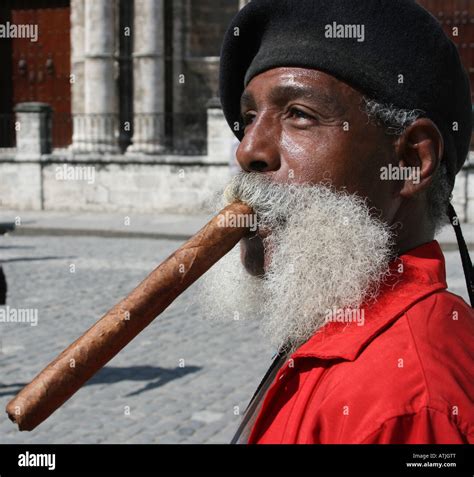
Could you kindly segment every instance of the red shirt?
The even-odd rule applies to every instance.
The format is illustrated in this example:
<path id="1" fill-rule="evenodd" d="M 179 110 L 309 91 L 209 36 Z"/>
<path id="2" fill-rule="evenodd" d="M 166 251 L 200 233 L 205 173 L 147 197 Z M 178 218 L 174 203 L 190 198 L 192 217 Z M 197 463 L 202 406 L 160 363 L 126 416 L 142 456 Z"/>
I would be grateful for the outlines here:
<path id="1" fill-rule="evenodd" d="M 399 274 L 395 282 L 384 286 L 376 302 L 364 308 L 365 324 L 329 322 L 295 352 L 280 370 L 268 391 L 249 437 L 249 443 L 474 443 L 474 375 L 474 312 L 463 299 L 447 291 L 444 257 L 437 242 L 432 241 L 401 256 L 391 264 L 391 269 Z"/>

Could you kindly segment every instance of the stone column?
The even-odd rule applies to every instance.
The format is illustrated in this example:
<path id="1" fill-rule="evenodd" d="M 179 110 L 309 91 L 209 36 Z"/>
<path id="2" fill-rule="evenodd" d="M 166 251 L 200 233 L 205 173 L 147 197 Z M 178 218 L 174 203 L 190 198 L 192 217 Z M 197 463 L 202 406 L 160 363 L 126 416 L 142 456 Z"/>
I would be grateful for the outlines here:
<path id="1" fill-rule="evenodd" d="M 164 52 L 164 0 L 135 0 L 134 13 L 134 51 L 133 55 L 134 75 L 134 131 L 132 145 L 128 148 L 128 152 L 141 152 L 151 154 L 159 153 L 164 150 L 165 75 Z"/>
<path id="2" fill-rule="evenodd" d="M 77 117 L 76 122 L 81 131 L 81 138 L 80 149 L 95 152 L 118 152 L 118 105 L 115 58 L 116 34 L 116 0 L 85 0 L 84 17 L 85 22 L 84 37 L 85 46 L 84 51 L 84 114 Z"/>
<path id="3" fill-rule="evenodd" d="M 84 0 L 71 0 L 71 91 L 71 107 L 73 119 L 73 129 L 72 144 L 71 148 L 74 150 L 80 150 L 85 140 L 82 128 L 82 119 L 85 113 L 84 102 L 84 61 L 84 52 L 85 40 L 84 36 L 85 16 L 85 9 Z"/>
<path id="4" fill-rule="evenodd" d="M 172 47 L 173 57 L 170 62 L 167 62 L 167 68 L 171 68 L 171 73 L 167 72 L 167 85 L 171 91 L 172 101 L 171 109 L 173 112 L 170 122 L 172 125 L 172 133 L 173 137 L 169 139 L 174 148 L 179 148 L 179 142 L 183 136 L 180 122 L 184 117 L 183 112 L 190 111 L 186 103 L 185 94 L 186 86 L 179 81 L 180 77 L 184 77 L 186 82 L 188 73 L 185 62 L 185 59 L 188 55 L 186 44 L 189 28 L 190 18 L 190 2 L 186 0 L 173 0 L 172 5 Z"/>

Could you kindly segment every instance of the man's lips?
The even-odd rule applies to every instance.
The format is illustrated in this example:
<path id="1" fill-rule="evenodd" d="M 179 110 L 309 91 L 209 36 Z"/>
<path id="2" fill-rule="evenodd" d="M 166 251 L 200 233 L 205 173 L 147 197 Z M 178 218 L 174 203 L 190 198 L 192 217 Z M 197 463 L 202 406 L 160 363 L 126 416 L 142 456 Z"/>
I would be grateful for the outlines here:
<path id="1" fill-rule="evenodd" d="M 270 236 L 272 232 L 271 228 L 263 226 L 258 226 L 256 231 L 245 237 L 243 239 L 241 243 L 241 260 L 247 270 L 251 275 L 258 276 L 263 276 L 270 262 L 270 245 L 264 241 Z"/>
<path id="2" fill-rule="evenodd" d="M 264 267 L 265 263 L 265 253 L 263 241 L 259 234 L 258 230 L 250 235 L 242 239 L 240 248 L 241 256 L 241 260 L 247 271 L 254 276 L 263 276 L 265 271 Z"/>

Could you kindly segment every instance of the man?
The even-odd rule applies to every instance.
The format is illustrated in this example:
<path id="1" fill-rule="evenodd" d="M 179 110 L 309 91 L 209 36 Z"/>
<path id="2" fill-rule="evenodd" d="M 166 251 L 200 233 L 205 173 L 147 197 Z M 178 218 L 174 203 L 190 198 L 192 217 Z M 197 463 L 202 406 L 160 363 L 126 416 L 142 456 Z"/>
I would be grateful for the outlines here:
<path id="1" fill-rule="evenodd" d="M 241 242 L 241 267 L 231 252 L 208 273 L 203 294 L 210 301 L 208 314 L 237 319 L 256 316 L 279 353 L 248 408 L 233 442 L 250 443 L 474 443 L 473 374 L 474 313 L 463 299 L 447 291 L 444 258 L 433 234 L 451 218 L 454 226 L 459 226 L 449 201 L 456 173 L 461 169 L 468 153 L 471 128 L 470 86 L 455 47 L 432 16 L 411 0 L 253 0 L 236 15 L 224 38 L 221 57 L 220 90 L 224 114 L 240 143 L 236 156 L 243 172 L 234 178 L 226 192 L 228 200 L 242 200 L 252 205 L 258 216 L 259 232 Z M 472 294 L 472 268 L 461 234 L 459 238 L 467 282 Z"/>

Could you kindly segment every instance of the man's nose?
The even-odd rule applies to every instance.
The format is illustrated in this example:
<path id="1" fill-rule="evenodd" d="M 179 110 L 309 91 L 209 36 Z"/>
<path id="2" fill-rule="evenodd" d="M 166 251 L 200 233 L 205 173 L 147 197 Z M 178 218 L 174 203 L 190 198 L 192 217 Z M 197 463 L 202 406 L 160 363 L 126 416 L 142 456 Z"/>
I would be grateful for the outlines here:
<path id="1" fill-rule="evenodd" d="M 247 172 L 261 172 L 274 171 L 280 169 L 280 163 L 279 144 L 277 132 L 270 122 L 262 118 L 255 118 L 253 123 L 246 128 L 245 134 L 236 152 L 236 158 L 242 169 Z"/>

